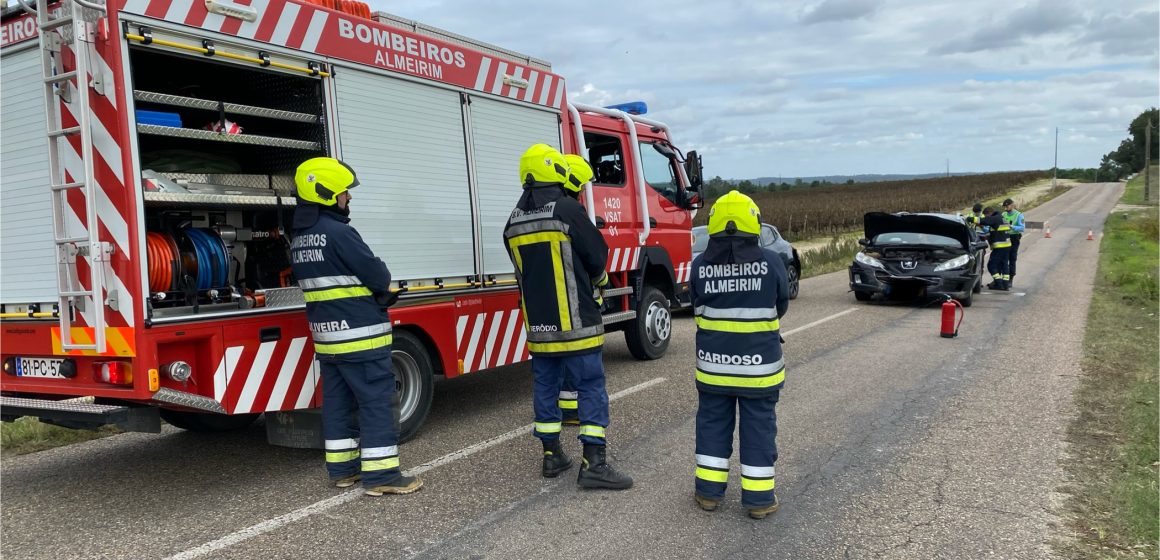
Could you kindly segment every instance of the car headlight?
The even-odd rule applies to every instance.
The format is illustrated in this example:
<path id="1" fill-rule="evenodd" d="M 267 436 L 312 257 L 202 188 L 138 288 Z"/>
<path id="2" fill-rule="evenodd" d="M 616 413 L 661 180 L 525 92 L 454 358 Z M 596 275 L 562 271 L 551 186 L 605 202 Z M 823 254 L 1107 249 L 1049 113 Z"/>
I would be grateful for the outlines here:
<path id="1" fill-rule="evenodd" d="M 877 259 L 873 257 L 867 255 L 863 252 L 858 252 L 855 256 L 855 261 L 868 266 L 879 268 L 884 268 L 884 265 Z"/>
<path id="2" fill-rule="evenodd" d="M 970 257 L 969 255 L 963 255 L 944 262 L 938 265 L 934 269 L 935 272 L 950 270 L 963 267 L 969 263 Z"/>

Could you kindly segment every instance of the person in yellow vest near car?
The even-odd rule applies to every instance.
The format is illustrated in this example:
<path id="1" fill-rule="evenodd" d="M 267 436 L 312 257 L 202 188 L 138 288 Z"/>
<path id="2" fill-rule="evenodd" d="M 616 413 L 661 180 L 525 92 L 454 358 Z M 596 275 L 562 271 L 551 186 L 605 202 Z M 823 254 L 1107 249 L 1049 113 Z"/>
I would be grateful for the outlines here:
<path id="1" fill-rule="evenodd" d="M 690 285 L 696 326 L 696 385 L 697 389 L 695 501 L 703 510 L 716 510 L 725 494 L 735 425 L 739 416 L 741 501 L 751 518 L 763 519 L 780 507 L 775 494 L 775 472 L 777 423 L 775 409 L 785 377 L 779 322 L 788 309 L 789 296 L 787 272 L 780 256 L 758 245 L 761 228 L 760 211 L 751 198 L 734 190 L 720 197 L 710 210 L 708 227 L 709 241 L 705 251 L 694 260 Z"/>

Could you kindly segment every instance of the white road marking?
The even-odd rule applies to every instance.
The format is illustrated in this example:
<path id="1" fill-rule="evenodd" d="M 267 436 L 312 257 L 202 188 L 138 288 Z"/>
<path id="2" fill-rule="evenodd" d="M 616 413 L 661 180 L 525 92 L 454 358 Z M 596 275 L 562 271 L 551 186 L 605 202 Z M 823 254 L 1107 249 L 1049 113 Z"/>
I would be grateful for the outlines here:
<path id="1" fill-rule="evenodd" d="M 171 556 L 166 560 L 187 560 L 201 557 L 232 546 L 247 540 L 277 529 L 288 524 L 329 510 L 360 498 L 363 494 L 361 488 L 356 488 L 285 514 L 245 528 L 195 548 Z M 408 476 L 415 476 L 475 454 L 518 437 L 529 435 L 533 428 L 533 424 L 528 424 L 500 435 L 435 459 L 404 472 Z M 663 383 L 667 378 L 659 377 L 622 390 L 609 396 L 610 402 Z"/>
<path id="2" fill-rule="evenodd" d="M 859 309 L 855 307 L 823 318 L 818 320 L 782 333 L 782 336 L 788 336 L 811 328 L 824 323 L 851 313 Z"/>

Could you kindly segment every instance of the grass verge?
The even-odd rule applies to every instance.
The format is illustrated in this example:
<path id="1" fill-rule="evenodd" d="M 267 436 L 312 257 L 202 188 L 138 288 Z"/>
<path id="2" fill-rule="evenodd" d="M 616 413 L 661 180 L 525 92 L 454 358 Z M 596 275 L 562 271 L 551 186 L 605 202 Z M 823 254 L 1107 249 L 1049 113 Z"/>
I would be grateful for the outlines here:
<path id="1" fill-rule="evenodd" d="M 1070 495 L 1067 506 L 1074 538 L 1058 545 L 1068 557 L 1079 559 L 1156 557 L 1160 528 L 1158 502 L 1160 491 L 1156 467 L 1160 466 L 1158 396 L 1158 308 L 1160 293 L 1158 282 L 1158 214 L 1155 208 L 1110 213 L 1104 229 L 1097 279 L 1088 318 L 1082 378 L 1075 400 L 1080 414 L 1068 429 L 1073 455 L 1067 466 L 1073 482 L 1063 490 Z"/>
<path id="2" fill-rule="evenodd" d="M 846 269 L 851 263 L 855 255 L 861 248 L 856 239 L 848 237 L 836 236 L 825 245 L 799 254 L 802 262 L 802 277 L 807 278 Z"/>
<path id="3" fill-rule="evenodd" d="M 1145 205 L 1144 192 L 1144 173 L 1141 173 L 1128 182 L 1121 203 L 1131 205 Z M 1150 188 L 1148 205 L 1156 205 L 1160 195 L 1157 191 L 1160 184 L 1160 166 L 1152 166 L 1150 180 L 1149 184 Z"/>
<path id="4" fill-rule="evenodd" d="M 12 422 L 0 423 L 0 451 L 5 457 L 25 454 L 79 442 L 100 438 L 119 433 L 115 427 L 107 426 L 94 430 L 82 430 L 65 428 L 43 423 L 33 418 L 25 417 Z"/>

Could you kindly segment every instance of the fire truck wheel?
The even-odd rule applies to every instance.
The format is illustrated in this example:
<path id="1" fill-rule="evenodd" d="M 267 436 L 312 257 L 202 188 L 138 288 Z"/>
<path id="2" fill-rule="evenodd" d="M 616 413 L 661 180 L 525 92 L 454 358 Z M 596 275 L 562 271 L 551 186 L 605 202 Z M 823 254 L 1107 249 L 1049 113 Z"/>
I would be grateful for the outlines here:
<path id="1" fill-rule="evenodd" d="M 625 326 L 625 337 L 627 345 L 632 355 L 638 360 L 653 360 L 664 356 L 670 341 L 672 327 L 670 303 L 660 290 L 650 285 L 645 285 L 638 301 L 637 316 L 631 325 Z"/>
<path id="2" fill-rule="evenodd" d="M 424 422 L 430 410 L 433 398 L 433 384 L 434 370 L 433 363 L 427 348 L 417 336 L 405 331 L 396 331 L 393 340 L 392 366 L 396 382 L 396 414 L 399 420 L 399 441 L 404 442 L 414 437 Z"/>
<path id="3" fill-rule="evenodd" d="M 171 425 L 184 430 L 195 432 L 210 433 L 236 431 L 247 427 L 255 421 L 261 414 L 247 414 L 229 415 L 213 413 L 203 413 L 160 409 L 160 417 Z"/>

